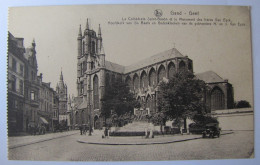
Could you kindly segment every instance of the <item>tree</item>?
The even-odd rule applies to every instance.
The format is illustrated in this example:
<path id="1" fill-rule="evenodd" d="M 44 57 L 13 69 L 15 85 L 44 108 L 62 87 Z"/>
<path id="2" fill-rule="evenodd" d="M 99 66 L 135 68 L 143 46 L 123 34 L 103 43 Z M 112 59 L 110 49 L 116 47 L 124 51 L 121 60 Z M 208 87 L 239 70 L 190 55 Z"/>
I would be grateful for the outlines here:
<path id="1" fill-rule="evenodd" d="M 251 106 L 249 102 L 245 100 L 241 100 L 236 103 L 235 104 L 235 108 L 250 108 Z"/>
<path id="2" fill-rule="evenodd" d="M 187 118 L 193 118 L 195 114 L 202 114 L 205 109 L 205 105 L 203 101 L 204 93 L 206 89 L 206 85 L 204 81 L 197 79 L 192 72 L 188 71 L 182 71 L 177 73 L 167 82 L 164 81 L 159 83 L 158 102 L 158 109 L 166 115 L 168 119 L 175 120 L 176 124 L 180 123 Z"/>
<path id="3" fill-rule="evenodd" d="M 139 106 L 139 104 L 135 98 L 133 93 L 131 93 L 127 83 L 124 82 L 119 78 L 113 81 L 112 81 L 110 85 L 105 88 L 105 94 L 102 100 L 103 107 L 101 111 L 101 115 L 105 117 L 105 119 L 112 117 L 112 121 L 117 122 L 121 121 L 120 119 L 128 118 L 129 115 L 130 117 L 133 113 L 134 108 Z"/>

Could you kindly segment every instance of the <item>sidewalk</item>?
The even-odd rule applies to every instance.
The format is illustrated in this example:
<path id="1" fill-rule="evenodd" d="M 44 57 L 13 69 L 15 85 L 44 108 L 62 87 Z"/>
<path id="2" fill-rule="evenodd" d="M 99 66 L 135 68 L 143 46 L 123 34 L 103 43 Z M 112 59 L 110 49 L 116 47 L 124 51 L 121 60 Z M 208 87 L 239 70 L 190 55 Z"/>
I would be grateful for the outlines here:
<path id="1" fill-rule="evenodd" d="M 102 138 L 103 131 L 95 131 L 92 136 L 84 135 L 80 136 L 76 142 L 88 144 L 105 145 L 144 145 L 159 144 L 163 144 L 179 142 L 187 141 L 192 140 L 201 139 L 202 137 L 202 135 L 189 134 L 179 135 L 181 134 L 171 135 L 160 135 L 156 136 L 153 138 L 145 138 L 142 136 L 135 136 L 123 137 L 111 136 L 108 138 Z M 226 132 L 221 134 L 222 135 L 229 134 L 233 132 Z"/>
<path id="2" fill-rule="evenodd" d="M 59 138 L 76 134 L 80 131 L 76 130 L 70 130 L 72 131 L 67 131 L 54 133 L 50 133 L 43 135 L 38 135 L 32 136 L 34 135 L 22 136 L 16 136 L 8 137 L 8 148 L 11 149 L 16 148 L 21 146 L 25 146 L 31 144 L 37 143 L 54 139 Z"/>

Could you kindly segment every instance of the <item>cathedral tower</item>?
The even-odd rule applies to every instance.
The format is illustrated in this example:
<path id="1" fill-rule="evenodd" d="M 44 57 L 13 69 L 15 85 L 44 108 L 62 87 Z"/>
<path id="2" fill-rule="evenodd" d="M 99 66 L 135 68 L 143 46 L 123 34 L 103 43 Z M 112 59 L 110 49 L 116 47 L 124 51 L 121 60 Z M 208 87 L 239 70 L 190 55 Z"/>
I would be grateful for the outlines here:
<path id="1" fill-rule="evenodd" d="M 62 71 L 61 72 L 60 79 L 57 85 L 56 90 L 59 100 L 59 114 L 61 115 L 65 115 L 67 112 L 67 105 L 68 101 L 67 92 L 67 85 L 64 83 Z"/>

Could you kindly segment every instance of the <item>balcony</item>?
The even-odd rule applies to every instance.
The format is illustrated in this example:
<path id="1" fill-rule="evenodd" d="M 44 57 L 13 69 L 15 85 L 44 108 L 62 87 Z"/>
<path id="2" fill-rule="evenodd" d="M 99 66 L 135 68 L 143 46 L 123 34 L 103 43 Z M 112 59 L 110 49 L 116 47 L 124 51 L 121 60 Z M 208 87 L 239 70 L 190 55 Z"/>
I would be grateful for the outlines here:
<path id="1" fill-rule="evenodd" d="M 39 101 L 37 100 L 31 100 L 30 102 L 31 106 L 35 107 L 39 107 Z"/>

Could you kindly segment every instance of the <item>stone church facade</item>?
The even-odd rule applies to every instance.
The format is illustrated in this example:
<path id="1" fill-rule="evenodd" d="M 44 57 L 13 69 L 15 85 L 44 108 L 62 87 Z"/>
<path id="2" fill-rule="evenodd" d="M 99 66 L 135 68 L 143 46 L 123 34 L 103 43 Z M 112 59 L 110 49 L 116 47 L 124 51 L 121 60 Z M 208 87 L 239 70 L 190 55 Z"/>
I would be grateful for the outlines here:
<path id="1" fill-rule="evenodd" d="M 78 53 L 77 57 L 78 61 L 77 66 L 77 92 L 78 96 L 74 98 L 76 110 L 75 119 L 75 124 L 87 124 L 91 123 L 94 128 L 99 128 L 102 124 L 100 118 L 100 114 L 102 107 L 101 99 L 104 95 L 106 85 L 118 78 L 122 78 L 122 80 L 129 84 L 130 89 L 135 95 L 137 100 L 139 100 L 142 106 L 140 110 L 147 111 L 144 113 L 152 113 L 157 111 L 156 100 L 158 89 L 158 84 L 162 81 L 172 78 L 174 73 L 183 70 L 188 70 L 193 72 L 193 61 L 186 56 L 184 56 L 175 48 L 170 49 L 155 55 L 129 66 L 124 66 L 105 60 L 105 55 L 102 44 L 102 37 L 100 25 L 99 24 L 98 34 L 93 30 L 89 29 L 88 20 L 85 28 L 83 32 L 80 25 L 77 41 L 78 41 Z M 208 86 L 208 90 L 205 95 L 205 103 L 211 110 L 232 108 L 233 104 L 233 90 L 232 85 L 212 71 L 196 74 L 197 78 L 204 80 Z"/>

